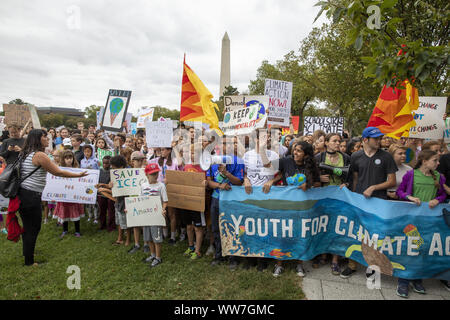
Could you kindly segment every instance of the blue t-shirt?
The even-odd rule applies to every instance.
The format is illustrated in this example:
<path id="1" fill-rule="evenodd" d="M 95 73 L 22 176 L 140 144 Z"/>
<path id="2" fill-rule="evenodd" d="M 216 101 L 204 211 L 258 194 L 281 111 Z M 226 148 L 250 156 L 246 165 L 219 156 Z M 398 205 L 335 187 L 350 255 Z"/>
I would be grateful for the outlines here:
<path id="1" fill-rule="evenodd" d="M 233 164 L 227 164 L 226 167 L 227 171 L 233 175 L 243 181 L 244 175 L 245 165 L 242 159 L 234 155 L 233 160 Z M 209 170 L 206 171 L 206 176 L 213 178 L 213 181 L 219 183 L 230 183 L 229 179 L 224 176 L 218 171 L 219 166 L 220 165 L 216 164 L 211 166 Z M 219 188 L 213 190 L 212 197 L 219 198 L 219 194 L 220 190 Z"/>

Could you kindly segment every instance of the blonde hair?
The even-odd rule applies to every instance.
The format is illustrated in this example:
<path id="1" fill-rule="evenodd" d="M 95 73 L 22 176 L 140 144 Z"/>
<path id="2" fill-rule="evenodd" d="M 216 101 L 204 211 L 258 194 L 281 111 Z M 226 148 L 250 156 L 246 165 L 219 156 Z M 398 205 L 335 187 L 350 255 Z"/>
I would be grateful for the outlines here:
<path id="1" fill-rule="evenodd" d="M 397 150 L 400 150 L 407 151 L 408 148 L 400 144 L 394 143 L 395 144 L 391 144 L 388 150 L 389 154 L 390 153 L 393 157 L 394 155 Z"/>

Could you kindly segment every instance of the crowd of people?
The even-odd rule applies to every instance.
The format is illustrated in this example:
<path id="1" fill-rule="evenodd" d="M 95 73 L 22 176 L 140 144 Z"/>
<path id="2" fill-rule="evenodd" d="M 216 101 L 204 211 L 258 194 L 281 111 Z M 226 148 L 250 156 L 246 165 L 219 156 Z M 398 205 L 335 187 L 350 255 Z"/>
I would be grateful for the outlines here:
<path id="1" fill-rule="evenodd" d="M 214 164 L 205 172 L 200 165 L 198 152 L 206 149 L 215 139 L 205 129 L 187 128 L 189 135 L 186 139 L 176 135 L 171 148 L 148 148 L 143 129 L 133 135 L 125 133 L 108 133 L 91 126 L 85 130 L 81 123 L 77 129 L 60 128 L 38 129 L 22 128 L 12 125 L 3 133 L 0 154 L 3 167 L 14 162 L 21 155 L 23 159 L 22 177 L 35 170 L 22 184 L 19 194 L 21 202 L 19 211 L 25 231 L 23 235 L 23 252 L 26 265 L 35 265 L 34 250 L 42 219 L 45 225 L 52 219 L 62 228 L 61 239 L 68 236 L 70 222 L 74 223 L 75 237 L 81 237 L 80 219 L 86 216 L 89 223 L 97 224 L 99 229 L 117 233 L 116 246 L 125 246 L 130 255 L 142 250 L 149 255 L 143 261 L 153 269 L 163 262 L 162 241 L 172 245 L 181 244 L 186 246 L 185 256 L 193 260 L 212 254 L 211 266 L 227 263 L 232 271 L 240 265 L 247 269 L 254 267 L 259 271 L 267 270 L 270 258 L 223 257 L 219 225 L 219 195 L 235 186 L 243 186 L 249 195 L 255 186 L 262 186 L 263 192 L 270 193 L 271 188 L 288 185 L 288 178 L 300 173 L 305 175 L 307 181 L 298 188 L 305 190 L 332 185 L 345 187 L 366 197 L 410 201 L 419 205 L 427 201 L 430 208 L 447 201 L 450 190 L 446 183 L 450 178 L 450 154 L 444 142 L 405 138 L 397 140 L 384 136 L 378 128 L 365 128 L 360 137 L 353 137 L 346 131 L 342 134 L 316 131 L 311 135 L 290 134 L 282 135 L 280 130 L 256 131 L 252 138 L 240 139 L 235 136 L 222 136 L 222 145 L 216 145 L 214 153 L 231 157 L 233 161 L 226 164 Z M 124 197 L 113 198 L 111 192 L 110 169 L 144 168 L 148 181 L 141 186 L 141 195 L 160 195 L 164 215 L 167 222 L 166 227 L 127 227 Z M 68 172 L 65 167 L 100 170 L 97 203 L 93 205 L 61 202 L 42 202 L 40 196 L 45 185 L 46 173 L 67 177 L 79 177 L 88 174 Z M 174 170 L 205 173 L 206 204 L 205 213 L 168 207 L 166 170 Z M 312 268 L 329 265 L 331 274 L 349 279 L 357 270 L 358 265 L 355 261 L 332 254 L 323 253 L 312 260 Z M 397 290 L 399 296 L 408 297 L 409 285 L 418 293 L 426 292 L 420 279 L 414 280 L 399 279 Z M 283 273 L 287 263 L 277 259 L 272 274 L 277 277 Z M 303 261 L 296 261 L 295 272 L 301 277 L 305 276 Z M 345 168 L 348 174 L 342 175 L 328 168 Z M 279 139 L 278 149 L 273 150 L 273 139 Z M 442 280 L 443 285 L 450 291 L 449 283 Z M 204 253 L 204 242 L 207 248 Z"/>

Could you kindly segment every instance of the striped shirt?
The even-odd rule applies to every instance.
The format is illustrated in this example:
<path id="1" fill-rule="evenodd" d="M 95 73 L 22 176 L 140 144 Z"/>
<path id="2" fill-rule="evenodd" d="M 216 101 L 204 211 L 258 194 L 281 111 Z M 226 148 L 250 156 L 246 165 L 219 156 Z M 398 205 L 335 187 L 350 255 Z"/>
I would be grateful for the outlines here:
<path id="1" fill-rule="evenodd" d="M 21 188 L 41 193 L 44 189 L 46 181 L 47 172 L 42 167 L 39 169 L 21 183 Z M 38 167 L 32 164 L 32 160 L 35 153 L 35 151 L 27 156 L 21 167 L 21 176 L 22 180 L 25 177 Z"/>

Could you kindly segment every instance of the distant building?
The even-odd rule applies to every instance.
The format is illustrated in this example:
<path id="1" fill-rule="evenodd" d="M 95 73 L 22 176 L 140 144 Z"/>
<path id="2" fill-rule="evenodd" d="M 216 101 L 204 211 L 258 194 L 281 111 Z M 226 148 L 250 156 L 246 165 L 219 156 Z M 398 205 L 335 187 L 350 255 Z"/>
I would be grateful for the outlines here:
<path id="1" fill-rule="evenodd" d="M 85 113 L 81 111 L 78 109 L 73 108 L 55 107 L 37 107 L 37 110 L 38 114 L 55 114 L 55 113 L 67 115 L 67 116 L 84 117 Z"/>

